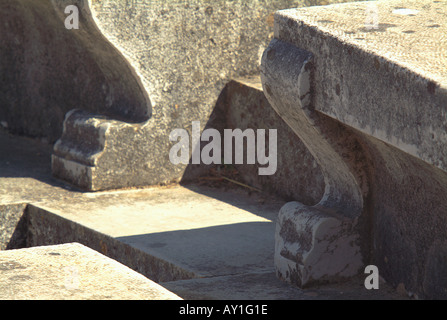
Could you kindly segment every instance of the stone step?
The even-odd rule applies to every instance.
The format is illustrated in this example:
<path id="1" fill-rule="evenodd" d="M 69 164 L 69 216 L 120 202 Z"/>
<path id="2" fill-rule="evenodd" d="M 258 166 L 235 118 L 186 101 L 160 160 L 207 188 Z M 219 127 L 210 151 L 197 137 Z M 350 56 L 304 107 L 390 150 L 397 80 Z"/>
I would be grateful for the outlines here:
<path id="1" fill-rule="evenodd" d="M 121 264 L 87 247 L 77 243 L 68 243 L 59 245 L 0 251 L 0 299 L 5 300 L 99 300 L 137 299 L 142 300 L 181 300 L 178 296 L 140 274 Z"/>
<path id="2" fill-rule="evenodd" d="M 262 203 L 265 199 L 257 195 L 249 195 L 242 190 L 234 191 L 224 191 L 202 186 L 173 186 L 162 188 L 149 188 L 138 190 L 89 193 L 72 195 L 72 200 L 28 205 L 26 212 L 28 223 L 27 246 L 36 246 L 72 242 L 82 243 L 125 264 L 156 281 L 169 281 L 192 278 L 221 276 L 249 272 L 273 271 L 274 231 L 274 223 L 277 213 L 283 202 L 277 201 Z"/>
<path id="3" fill-rule="evenodd" d="M 273 240 L 277 207 L 283 203 L 262 202 L 262 198 L 241 192 L 216 190 L 211 188 L 174 186 L 167 188 L 151 188 L 138 190 L 105 192 L 92 194 L 72 194 L 72 201 L 63 203 L 56 201 L 50 205 L 30 204 L 25 210 L 27 246 L 39 247 L 63 243 L 78 242 L 132 269 L 184 299 L 246 300 L 345 299 L 404 299 L 385 283 L 381 283 L 380 290 L 367 290 L 364 286 L 364 276 L 355 277 L 346 282 L 302 289 L 291 286 L 276 277 L 273 266 Z M 8 206 L 17 211 L 17 206 Z M 97 295 L 98 299 L 108 298 Z"/>
<path id="4" fill-rule="evenodd" d="M 84 192 L 63 184 L 51 177 L 51 168 L 45 159 L 50 158 L 51 148 L 43 148 L 32 139 L 7 135 L 0 131 L 0 221 L 9 221 L 1 226 L 1 248 L 33 247 L 78 242 L 136 271 L 184 299 L 283 299 L 287 300 L 304 299 L 358 298 L 363 299 L 405 299 L 384 283 L 379 290 L 365 290 L 363 275 L 348 282 L 304 289 L 293 287 L 279 280 L 274 274 L 273 264 L 275 219 L 282 201 L 231 183 L 204 185 L 202 180 L 196 180 L 196 184 L 100 192 Z M 95 296 L 100 300 L 106 296 Z"/>

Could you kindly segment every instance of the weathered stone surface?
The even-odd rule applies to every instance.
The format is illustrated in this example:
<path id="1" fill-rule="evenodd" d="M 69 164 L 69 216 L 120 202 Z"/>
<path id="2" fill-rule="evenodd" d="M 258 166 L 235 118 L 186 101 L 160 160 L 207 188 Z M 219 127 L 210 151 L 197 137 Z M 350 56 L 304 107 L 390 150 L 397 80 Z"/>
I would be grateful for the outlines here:
<path id="1" fill-rule="evenodd" d="M 340 0 L 326 1 L 283 0 L 265 1 L 243 0 L 232 1 L 220 0 L 211 2 L 202 0 L 191 1 L 173 0 L 162 2 L 154 0 L 130 1 L 104 0 L 106 1 L 89 1 L 92 14 L 100 30 L 111 43 L 118 48 L 134 67 L 147 88 L 154 106 L 154 127 L 165 131 L 168 136 L 171 128 L 189 127 L 192 120 L 206 123 L 219 95 L 226 84 L 232 79 L 242 76 L 259 73 L 260 58 L 272 35 L 273 29 L 273 14 L 276 10 L 332 2 L 341 2 Z"/>
<path id="2" fill-rule="evenodd" d="M 62 199 L 28 206 L 28 224 L 27 245 L 32 246 L 70 242 L 80 242 L 108 256 L 121 262 L 156 281 L 170 281 L 197 277 L 223 275 L 248 270 L 264 271 L 273 269 L 273 248 L 274 221 L 283 201 L 260 202 L 263 198 L 257 195 L 248 196 L 243 190 L 224 192 L 203 187 L 186 187 L 175 186 L 169 187 L 117 192 L 73 195 L 73 201 L 68 203 Z"/>
<path id="3" fill-rule="evenodd" d="M 321 210 L 306 206 L 297 202 L 290 202 L 281 208 L 277 222 L 275 237 L 275 266 L 278 277 L 301 287 L 305 287 L 318 282 L 334 282 L 338 280 L 345 280 L 358 274 L 363 264 L 359 246 L 359 235 L 355 228 L 355 224 L 349 220 L 344 221 Z"/>
<path id="4" fill-rule="evenodd" d="M 26 226 L 25 219 L 23 219 L 24 211 L 25 213 L 26 204 L 0 204 L 0 250 L 3 250 L 13 248 L 22 247 L 26 245 Z"/>
<path id="5" fill-rule="evenodd" d="M 447 290 L 445 278 L 441 271 L 446 269 L 445 251 L 441 249 L 447 238 L 445 227 L 447 183 L 444 133 L 446 124 L 445 114 L 447 105 L 445 70 L 446 64 L 445 26 L 439 22 L 445 20 L 446 3 L 438 1 L 396 1 L 395 0 L 334 5 L 319 8 L 293 9 L 278 12 L 275 16 L 275 39 L 265 54 L 263 64 L 270 65 L 280 58 L 271 49 L 289 46 L 290 59 L 272 69 L 264 82 L 265 93 L 273 105 L 286 105 L 283 115 L 294 121 L 293 112 L 301 112 L 298 79 L 290 76 L 294 72 L 298 77 L 301 64 L 289 62 L 301 49 L 312 53 L 312 97 L 307 114 L 316 121 L 312 125 L 342 158 L 355 178 L 363 200 L 359 231 L 362 253 L 366 253 L 365 262 L 378 266 L 381 275 L 396 287 L 404 288 L 408 294 L 424 298 L 445 298 Z M 372 4 L 378 7 L 378 29 L 370 28 L 364 23 Z M 309 236 L 300 239 L 298 235 L 289 245 L 298 254 L 308 242 Z M 302 138 L 312 152 L 314 137 L 309 136 Z M 323 172 L 329 168 L 341 172 L 341 167 L 321 164 Z M 280 230 L 278 240 L 287 242 L 286 230 Z M 298 222 L 290 229 L 294 232 L 301 229 L 306 223 Z M 288 78 L 294 81 L 282 82 L 283 87 L 278 88 L 278 79 Z M 344 127 L 342 131 L 331 131 L 330 126 Z M 306 122 L 304 117 L 299 123 L 302 128 Z M 371 246 L 361 244 L 371 241 Z M 279 52 L 280 57 L 287 56 Z"/>
<path id="6" fill-rule="evenodd" d="M 113 259 L 146 276 L 155 281 L 169 281 L 181 279 L 188 279 L 195 276 L 194 272 L 150 253 L 141 250 L 122 241 L 117 240 L 110 232 L 100 232 L 105 230 L 98 228 L 96 224 L 87 226 L 78 219 L 67 219 L 62 215 L 58 215 L 56 210 L 43 208 L 32 205 L 28 205 L 26 219 L 27 223 L 26 236 L 26 245 L 32 247 L 37 246 L 52 245 L 70 242 L 79 242 Z M 101 223 L 105 220 L 101 217 Z"/>
<path id="7" fill-rule="evenodd" d="M 84 189 L 93 191 L 160 184 L 180 180 L 182 172 L 181 166 L 172 164 L 169 159 L 169 150 L 173 143 L 169 141 L 169 132 L 151 126 L 155 123 L 152 117 L 148 122 L 140 124 L 133 124 L 116 120 L 111 120 L 80 110 L 67 113 L 63 136 L 56 142 L 52 159 L 52 171 L 55 176 Z"/>
<path id="8" fill-rule="evenodd" d="M 259 76 L 234 79 L 226 85 L 220 96 L 205 128 L 215 128 L 224 136 L 224 129 L 234 129 L 238 128 L 243 131 L 254 128 L 255 134 L 259 128 L 267 130 L 272 129 L 277 130 L 276 163 L 276 172 L 272 175 L 259 175 L 258 167 L 266 167 L 258 163 L 254 164 L 231 164 L 231 169 L 237 170 L 237 179 L 246 184 L 268 193 L 274 194 L 288 201 L 296 200 L 311 205 L 318 202 L 324 191 L 324 183 L 320 168 L 304 144 L 273 109 L 263 93 L 261 81 Z M 210 175 L 209 165 L 199 165 L 189 164 L 181 181 L 194 180 L 197 174 Z M 222 175 L 226 176 L 225 165 L 217 165 L 217 169 Z M 197 173 L 198 167 L 202 168 L 202 172 Z M 202 142 L 202 148 L 209 142 Z M 222 151 L 225 143 L 221 140 Z M 266 136 L 266 144 L 270 140 Z M 290 179 L 291 175 L 295 179 Z M 245 143 L 245 152 L 247 148 Z"/>
<path id="9" fill-rule="evenodd" d="M 279 277 L 303 287 L 315 281 L 331 281 L 355 275 L 359 272 L 363 264 L 359 234 L 362 228 L 360 222 L 363 210 L 363 195 L 365 191 L 360 183 L 363 174 L 359 159 L 346 160 L 340 154 L 352 153 L 357 144 L 354 138 L 344 138 L 349 134 L 345 129 L 318 116 L 312 110 L 313 55 L 290 44 L 274 39 L 263 55 L 261 74 L 265 94 L 272 106 L 309 149 L 321 169 L 324 178 L 325 190 L 318 203 L 312 207 L 296 202 L 289 203 L 280 210 L 276 232 L 275 265 Z"/>
<path id="10" fill-rule="evenodd" d="M 30 204 L 26 213 L 26 235 L 27 245 L 46 245 L 69 241 L 81 242 L 99 252 L 120 262 L 155 281 L 163 281 L 161 285 L 185 299 L 288 299 L 400 299 L 408 296 L 397 296 L 390 287 L 381 282 L 379 290 L 366 290 L 363 284 L 365 278 L 361 276 L 345 283 L 316 288 L 302 289 L 290 286 L 275 278 L 273 265 L 274 245 L 274 219 L 283 202 L 275 203 L 264 194 L 254 193 L 249 197 L 243 189 L 231 190 L 234 185 L 225 185 L 229 190 L 202 188 L 190 189 L 179 187 L 151 188 L 88 193 L 63 184 L 52 177 L 49 162 L 51 148 L 28 138 L 7 135 L 0 130 L 0 204 L 14 204 L 23 200 Z M 190 242 L 208 244 L 197 250 L 185 250 Z M 196 259 L 198 251 L 202 258 Z M 234 235 L 230 240 L 228 234 Z"/>
<path id="11" fill-rule="evenodd" d="M 89 190 L 97 190 L 162 183 L 179 180 L 186 169 L 186 164 L 172 165 L 169 160 L 169 151 L 173 144 L 169 139 L 169 133 L 176 128 L 191 130 L 191 121 L 200 121 L 203 129 L 225 84 L 233 78 L 258 73 L 260 58 L 272 34 L 272 13 L 279 9 L 304 5 L 299 1 L 283 0 L 259 2 L 255 1 L 216 1 L 211 4 L 207 1 L 186 2 L 181 0 L 162 3 L 157 1 L 148 0 L 139 2 L 117 1 L 78 2 L 90 8 L 94 20 L 105 37 L 123 53 L 140 77 L 149 94 L 154 107 L 152 118 L 142 123 L 138 127 L 110 122 L 110 128 L 105 135 L 106 147 L 96 153 L 96 161 L 94 165 L 71 159 L 71 154 L 60 151 L 82 143 L 67 132 L 64 133 L 55 150 L 55 156 L 53 160 L 54 175 Z M 66 123 L 67 130 L 72 124 Z"/>
<path id="12" fill-rule="evenodd" d="M 88 7 L 80 6 L 80 30 L 69 30 L 65 28 L 64 21 L 67 16 L 64 12 L 65 7 L 70 3 L 79 4 L 75 1 L 60 1 L 57 7 L 57 1 L 44 0 L 40 1 L 6 0 L 0 3 L 0 13 L 2 24 L 0 38 L 0 71 L 2 75 L 0 79 L 0 122 L 2 127 L 6 127 L 12 132 L 43 138 L 52 143 L 60 137 L 65 114 L 72 109 L 77 108 L 131 122 L 143 122 L 151 116 L 151 105 L 146 91 L 126 60 L 104 37 L 97 28 L 91 16 L 87 11 Z"/>
<path id="13" fill-rule="evenodd" d="M 365 135 L 364 139 L 372 155 L 373 165 L 371 191 L 371 200 L 373 213 L 372 222 L 373 238 L 371 263 L 377 265 L 383 277 L 396 288 L 400 284 L 404 285 L 407 292 L 417 294 L 420 298 L 431 299 L 447 299 L 447 285 L 445 273 L 447 266 L 445 246 L 447 239 L 447 204 L 446 200 L 447 190 L 447 177 L 446 172 L 376 139 Z"/>
<path id="14" fill-rule="evenodd" d="M 61 245 L 38 247 L 23 249 L 0 251 L 0 300 L 66 300 L 70 299 L 81 300 L 115 300 L 119 299 L 166 300 L 181 300 L 178 296 L 125 266 L 96 252 L 78 243 L 70 243 Z"/>
<path id="15" fill-rule="evenodd" d="M 445 233 L 443 229 L 446 209 L 442 201 L 443 197 L 446 193 L 444 176 L 440 174 L 441 170 L 411 157 L 404 153 L 396 153 L 395 149 L 384 143 L 368 136 L 359 134 L 317 112 L 306 113 L 303 119 L 307 121 L 314 116 L 313 122 L 328 139 L 323 145 L 335 149 L 337 164 L 340 156 L 345 162 L 342 170 L 353 175 L 352 186 L 360 192 L 364 201 L 362 211 L 376 210 L 374 218 L 365 215 L 365 211 L 360 215 L 359 227 L 351 234 L 355 235 L 366 223 L 361 219 L 372 219 L 373 225 L 374 243 L 370 261 L 385 269 L 385 275 L 394 285 L 404 282 L 407 290 L 421 292 L 427 297 L 442 297 L 445 292 L 444 279 L 442 272 L 445 268 L 444 255 Z M 126 235 L 112 235 L 118 225 L 123 227 L 120 231 L 129 230 L 129 226 L 122 222 L 128 221 L 121 212 L 126 207 L 132 206 L 135 199 L 148 194 L 139 191 L 112 192 L 108 194 L 97 194 L 81 193 L 66 186 L 62 189 L 60 184 L 44 174 L 49 172 L 49 168 L 40 166 L 44 157 L 13 155 L 12 159 L 27 160 L 19 165 L 15 162 L 10 164 L 2 162 L 1 181 L 0 186 L 2 203 L 13 204 L 20 200 L 24 200 L 35 203 L 30 206 L 35 214 L 33 236 L 43 243 L 49 240 L 76 237 L 87 239 L 92 235 L 90 242 L 105 253 L 112 252 L 127 255 L 138 261 L 140 252 L 128 245 L 121 245 L 126 241 Z M 133 134 L 145 126 L 146 122 L 137 125 L 115 120 L 94 113 L 82 111 L 75 111 L 67 115 L 67 126 L 72 126 L 67 133 L 65 142 L 61 141 L 55 152 L 55 159 L 67 157 L 76 165 L 93 168 L 97 164 L 104 164 L 103 169 L 120 155 L 125 154 L 115 167 L 116 174 L 105 171 L 97 178 L 99 189 L 112 186 L 132 186 L 132 180 L 139 176 L 137 170 L 121 183 L 121 178 L 131 170 L 125 164 L 122 171 L 117 170 L 122 164 L 138 162 L 140 156 L 147 155 L 143 152 L 134 158 L 132 152 L 155 145 L 159 142 L 144 143 L 146 138 L 157 135 L 144 135 L 132 140 Z M 319 236 L 320 223 L 309 224 L 312 230 L 305 230 L 306 235 L 311 234 L 317 241 L 330 234 L 325 232 Z M 150 252 L 163 252 L 163 242 L 143 241 L 139 245 L 146 246 Z M 97 214 L 92 208 L 92 198 L 101 198 L 100 205 L 108 204 L 110 210 Z M 304 207 L 309 211 L 318 210 L 314 220 L 323 221 L 329 213 L 322 207 Z M 134 235 L 127 238 L 134 246 L 136 240 L 151 238 L 170 239 L 168 234 L 161 234 L 151 237 Z M 163 168 L 158 172 L 151 171 L 150 176 L 141 169 L 143 179 L 158 181 L 157 174 L 164 174 Z M 9 152 L 16 149 L 22 152 L 35 149 L 28 147 L 22 150 L 15 145 L 3 153 L 2 159 L 11 159 Z M 360 246 L 364 248 L 363 253 L 368 253 L 368 235 L 362 234 Z M 138 222 L 147 221 L 143 215 L 142 220 L 137 217 L 132 224 L 139 230 L 149 225 Z M 240 274 L 232 280 L 242 285 L 241 279 L 253 279 L 254 275 Z M 155 165 L 168 163 L 158 157 L 164 152 L 155 151 Z M 130 216 L 135 217 L 142 212 L 138 206 L 130 211 Z M 111 141 L 108 155 L 102 152 L 102 143 L 106 144 Z M 342 212 L 350 216 L 349 206 L 341 202 Z M 47 212 L 50 207 L 65 217 L 61 218 Z M 332 203 L 333 198 L 329 197 L 322 202 L 337 207 L 337 202 Z M 224 297 L 232 296 L 231 292 L 238 291 L 238 285 L 234 285 Z M 418 172 L 417 177 L 404 174 L 407 170 Z M 339 215 L 335 220 L 331 217 L 328 221 L 338 223 L 343 220 Z M 191 286 L 200 285 L 200 280 L 190 280 Z M 85 183 L 87 189 L 95 189 L 95 184 Z M 337 192 L 336 184 L 332 184 L 329 192 Z M 167 171 L 167 175 L 161 180 L 172 178 L 171 172 Z M 138 262 L 149 267 L 148 261 L 143 259 Z M 400 196 L 402 192 L 411 199 L 407 201 Z M 212 206 L 204 213 L 213 212 L 217 208 Z M 367 175 L 371 175 L 377 183 L 372 184 Z M 431 213 L 427 220 L 427 202 Z M 305 292 L 312 294 L 312 291 L 298 291 L 297 296 Z M 299 209 L 303 205 L 294 203 L 295 209 Z M 350 232 L 343 232 L 342 236 L 351 236 Z M 264 236 L 273 238 L 269 230 Z M 162 139 L 167 133 L 160 129 Z M 349 197 L 349 187 L 343 187 L 347 194 Z M 114 214 L 114 219 L 107 219 L 110 213 Z M 183 168 L 174 174 L 181 176 Z M 71 211 L 67 209 L 67 204 L 73 205 Z M 370 154 L 377 154 L 377 158 L 372 159 Z M 214 232 L 203 232 L 213 237 Z M 411 267 L 400 272 L 409 263 Z M 416 181 L 418 188 L 410 186 Z M 329 173 L 330 178 L 339 173 Z M 190 223 L 202 222 L 200 218 L 196 220 Z M 295 247 L 288 252 L 298 252 Z M 287 218 L 287 214 L 281 213 L 282 218 Z M 184 220 L 180 220 L 180 225 L 185 226 Z M 425 257 L 418 261 L 417 255 Z M 320 195 L 313 194 L 317 201 Z M 110 225 L 105 225 L 103 221 L 109 221 Z M 189 232 L 178 232 L 180 236 Z M 30 159 L 37 160 L 36 166 Z M 111 138 L 103 138 L 109 133 Z M 366 161 L 364 154 L 370 155 Z M 305 225 L 299 223 L 295 225 L 301 227 Z M 344 230 L 339 225 L 336 230 Z M 64 148 L 73 142 L 72 147 Z M 115 236 L 122 237 L 118 242 Z M 166 264 L 159 269 L 168 268 Z M 164 222 L 170 225 L 172 220 Z M 107 203 L 114 198 L 114 203 Z M 186 269 L 183 264 L 179 269 Z M 87 147 L 94 145 L 93 150 Z M 180 249 L 170 251 L 176 253 Z M 138 163 L 135 168 L 140 170 Z M 337 143 L 342 144 L 334 148 Z M 375 165 L 369 167 L 370 162 Z M 209 284 L 213 281 L 204 281 Z"/>
<path id="16" fill-rule="evenodd" d="M 257 166 L 245 164 L 241 165 L 234 164 L 244 181 L 267 192 L 274 193 L 286 199 L 299 201 L 311 205 L 317 203 L 324 191 L 324 178 L 316 161 L 304 144 L 273 109 L 263 93 L 260 76 L 253 79 L 237 79 L 229 83 L 224 104 L 226 111 L 226 126 L 233 129 L 238 128 L 243 130 L 248 128 L 265 129 L 277 129 L 277 169 L 275 174 L 262 176 L 258 174 Z M 293 175 L 294 179 L 290 179 Z"/>
<path id="17" fill-rule="evenodd" d="M 325 7 L 285 10 L 276 15 L 275 37 L 314 54 L 315 75 L 314 82 L 314 107 L 319 111 L 367 134 L 375 137 L 401 150 L 419 158 L 442 169 L 447 171 L 447 137 L 445 131 L 447 124 L 447 41 L 445 37 L 447 26 L 443 23 L 447 18 L 447 2 L 430 0 L 418 1 L 392 0 L 331 5 Z M 377 9 L 378 26 L 370 29 L 365 24 L 375 5 Z M 406 14 L 403 9 L 414 10 Z"/>

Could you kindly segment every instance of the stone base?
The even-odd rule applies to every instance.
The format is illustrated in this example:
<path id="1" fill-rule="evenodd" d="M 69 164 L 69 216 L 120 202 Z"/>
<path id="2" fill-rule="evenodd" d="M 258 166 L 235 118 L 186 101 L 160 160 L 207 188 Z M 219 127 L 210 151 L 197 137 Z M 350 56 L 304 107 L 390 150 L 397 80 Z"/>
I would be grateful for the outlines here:
<path id="1" fill-rule="evenodd" d="M 314 208 L 303 205 L 297 202 L 290 202 L 281 208 L 277 221 L 275 237 L 275 269 L 278 277 L 300 287 L 305 287 L 314 283 L 335 282 L 341 280 L 345 280 L 358 274 L 363 266 L 362 255 L 358 244 L 360 236 L 353 229 L 352 222 L 347 219 L 343 221 L 330 216 Z"/>

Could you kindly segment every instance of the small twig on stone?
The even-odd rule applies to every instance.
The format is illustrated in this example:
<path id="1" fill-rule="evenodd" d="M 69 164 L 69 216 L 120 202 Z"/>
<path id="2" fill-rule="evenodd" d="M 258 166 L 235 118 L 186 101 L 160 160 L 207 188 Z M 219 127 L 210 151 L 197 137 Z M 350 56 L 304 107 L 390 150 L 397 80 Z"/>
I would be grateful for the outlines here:
<path id="1" fill-rule="evenodd" d="M 198 179 L 209 180 L 221 180 L 223 179 L 239 185 L 250 189 L 258 192 L 262 192 L 262 190 L 256 188 L 240 182 L 226 177 L 224 176 L 219 176 L 217 177 L 201 177 Z"/>

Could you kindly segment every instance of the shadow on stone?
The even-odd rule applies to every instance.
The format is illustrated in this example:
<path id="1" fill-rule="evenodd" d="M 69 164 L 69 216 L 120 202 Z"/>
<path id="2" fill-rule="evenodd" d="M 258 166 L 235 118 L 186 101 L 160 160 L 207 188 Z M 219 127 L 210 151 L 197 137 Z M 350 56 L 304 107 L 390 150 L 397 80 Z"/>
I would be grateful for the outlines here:
<path id="1" fill-rule="evenodd" d="M 222 91 L 204 129 L 217 129 L 221 136 L 222 163 L 208 165 L 202 164 L 192 164 L 191 160 L 182 177 L 181 184 L 185 186 L 192 183 L 196 183 L 214 186 L 225 186 L 229 188 L 241 188 L 251 192 L 261 191 L 266 194 L 274 195 L 288 201 L 298 201 L 311 205 L 317 203 L 324 191 L 324 184 L 321 170 L 308 150 L 299 138 L 272 108 L 264 95 L 259 76 L 231 80 Z M 253 129 L 256 135 L 257 129 L 265 129 L 267 133 L 271 129 L 277 130 L 277 171 L 272 175 L 259 175 L 259 168 L 267 165 L 260 165 L 258 161 L 254 164 L 246 164 L 247 140 L 244 138 L 244 164 L 234 164 L 235 144 L 233 139 L 232 148 L 233 164 L 224 164 L 223 158 L 224 142 L 224 129 L 241 129 L 243 132 L 248 129 Z M 268 133 L 265 138 L 266 147 L 266 155 L 269 154 L 268 148 L 269 140 Z M 201 150 L 210 142 L 202 141 L 200 146 Z M 239 185 L 224 178 L 229 178 L 244 185 Z"/>
<path id="2" fill-rule="evenodd" d="M 151 112 L 151 105 L 147 94 L 127 61 L 104 37 L 97 28 L 83 0 L 74 2 L 80 6 L 79 17 L 82 28 L 69 30 L 64 27 L 64 4 L 57 5 L 49 0 L 40 1 L 7 0 L 0 2 L 0 19 L 4 25 L 0 37 L 0 68 L 2 76 L 0 80 L 0 118 L 2 126 L 14 133 L 43 138 L 52 143 L 61 136 L 64 117 L 67 112 L 76 108 L 130 122 L 141 122 L 149 119 Z"/>

